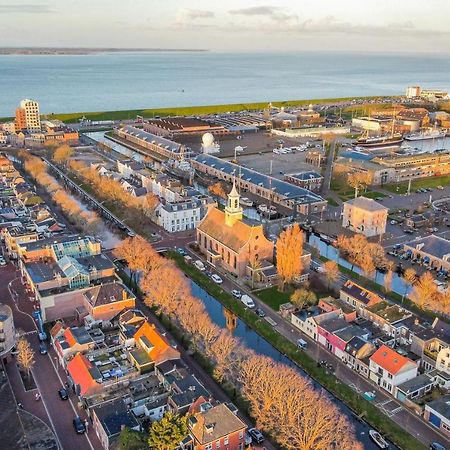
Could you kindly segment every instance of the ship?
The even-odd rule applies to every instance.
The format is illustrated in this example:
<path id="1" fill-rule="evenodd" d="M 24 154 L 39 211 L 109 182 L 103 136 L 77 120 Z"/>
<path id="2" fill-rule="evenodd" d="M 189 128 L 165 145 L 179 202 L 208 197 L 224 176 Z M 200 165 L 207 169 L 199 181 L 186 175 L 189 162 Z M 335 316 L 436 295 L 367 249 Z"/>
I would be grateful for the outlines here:
<path id="1" fill-rule="evenodd" d="M 365 148 L 376 147 L 384 147 L 389 146 L 400 145 L 403 141 L 403 136 L 399 133 L 395 133 L 390 135 L 378 136 L 373 136 L 361 137 L 355 141 L 355 146 Z"/>
<path id="2" fill-rule="evenodd" d="M 427 130 L 422 132 L 412 133 L 405 136 L 405 139 L 409 141 L 415 141 L 432 139 L 436 139 L 445 137 L 446 133 L 435 129 L 430 129 L 432 130 Z"/>

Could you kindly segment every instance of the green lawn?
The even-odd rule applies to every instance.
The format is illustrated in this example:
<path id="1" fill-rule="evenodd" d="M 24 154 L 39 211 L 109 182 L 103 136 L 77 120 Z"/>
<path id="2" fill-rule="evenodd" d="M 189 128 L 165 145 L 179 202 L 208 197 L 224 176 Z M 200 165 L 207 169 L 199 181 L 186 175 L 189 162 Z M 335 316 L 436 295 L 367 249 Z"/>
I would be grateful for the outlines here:
<path id="1" fill-rule="evenodd" d="M 450 175 L 446 176 L 442 176 L 415 180 L 411 182 L 411 192 L 413 193 L 416 189 L 423 188 L 437 188 L 437 186 L 445 186 L 450 185 Z M 408 182 L 404 182 L 400 183 L 387 184 L 382 187 L 387 190 L 394 193 L 399 194 L 406 194 L 408 187 Z"/>
<path id="2" fill-rule="evenodd" d="M 262 290 L 256 293 L 259 298 L 266 304 L 274 310 L 278 312 L 281 305 L 290 301 L 290 297 L 293 292 L 279 292 L 277 286 L 273 286 Z"/>
<path id="3" fill-rule="evenodd" d="M 194 115 L 243 111 L 246 110 L 260 110 L 266 108 L 269 102 L 256 102 L 254 103 L 246 103 L 215 105 L 192 106 L 165 108 L 141 109 L 129 110 L 86 112 L 62 113 L 42 115 L 42 119 L 57 119 L 66 122 L 75 122 L 84 117 L 93 121 L 134 119 L 138 115 L 148 118 L 158 116 L 181 115 Z M 288 100 L 286 101 L 273 101 L 272 105 L 276 107 L 306 105 L 311 104 L 332 103 L 354 99 L 350 97 L 351 98 L 319 99 Z M 383 99 L 383 96 L 373 96 L 371 97 L 356 97 L 360 99 Z M 0 122 L 11 120 L 13 118 L 0 118 Z"/>

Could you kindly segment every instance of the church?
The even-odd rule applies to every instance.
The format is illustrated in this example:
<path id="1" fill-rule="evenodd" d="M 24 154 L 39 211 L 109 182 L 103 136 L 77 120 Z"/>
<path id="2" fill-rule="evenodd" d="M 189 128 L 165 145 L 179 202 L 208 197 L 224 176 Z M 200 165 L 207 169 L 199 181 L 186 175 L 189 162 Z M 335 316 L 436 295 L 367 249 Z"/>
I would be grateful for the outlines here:
<path id="1" fill-rule="evenodd" d="M 234 182 L 232 189 L 228 196 L 227 204 L 224 211 L 217 208 L 211 208 L 207 214 L 197 227 L 197 242 L 200 251 L 210 264 L 224 269 L 238 277 L 243 277 L 249 274 L 253 268 L 257 267 L 261 270 L 273 266 L 274 243 L 266 238 L 261 224 L 253 223 L 243 219 L 243 211 L 240 205 L 240 197 Z"/>

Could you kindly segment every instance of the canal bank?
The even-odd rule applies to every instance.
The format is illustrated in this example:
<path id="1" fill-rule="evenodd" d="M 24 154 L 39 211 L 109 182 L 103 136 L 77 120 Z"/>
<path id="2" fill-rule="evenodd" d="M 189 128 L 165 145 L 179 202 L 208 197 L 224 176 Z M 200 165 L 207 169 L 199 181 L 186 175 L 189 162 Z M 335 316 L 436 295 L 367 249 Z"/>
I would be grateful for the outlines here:
<path id="1" fill-rule="evenodd" d="M 369 428 L 365 423 L 361 423 L 358 418 L 363 417 L 365 421 L 391 439 L 401 449 L 426 449 L 420 442 L 389 418 L 350 387 L 342 383 L 333 375 L 320 366 L 309 356 L 277 331 L 265 321 L 261 319 L 253 312 L 245 308 L 243 304 L 239 302 L 191 265 L 186 264 L 181 256 L 174 252 L 168 252 L 168 256 L 172 257 L 178 265 L 207 295 L 203 298 L 199 297 L 208 308 L 208 303 L 216 306 L 209 306 L 213 310 L 218 307 L 213 302 L 219 302 L 224 308 L 237 316 L 242 322 L 267 343 L 277 352 L 276 359 L 282 362 L 286 362 L 290 365 L 294 364 L 305 375 L 309 376 L 319 387 L 323 387 L 334 399 L 348 417 L 357 430 L 359 437 L 363 440 Z M 374 448 L 370 440 L 364 443 L 365 448 Z M 222 319 L 216 324 L 220 325 L 224 323 Z M 283 357 L 282 361 L 278 358 Z"/>

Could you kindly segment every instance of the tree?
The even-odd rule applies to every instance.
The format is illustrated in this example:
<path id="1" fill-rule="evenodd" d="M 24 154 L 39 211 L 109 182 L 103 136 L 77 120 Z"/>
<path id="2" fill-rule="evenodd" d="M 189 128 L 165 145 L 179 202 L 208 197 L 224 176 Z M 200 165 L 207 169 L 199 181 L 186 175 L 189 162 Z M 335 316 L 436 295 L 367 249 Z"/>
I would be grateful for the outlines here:
<path id="1" fill-rule="evenodd" d="M 434 283 L 434 279 L 430 272 L 426 271 L 421 275 L 416 283 L 415 283 L 411 297 L 412 300 L 421 308 L 434 301 L 438 293 L 436 284 Z"/>
<path id="2" fill-rule="evenodd" d="M 121 432 L 118 439 L 119 445 L 118 446 L 120 450 L 141 450 L 146 448 L 148 441 L 148 437 L 145 433 L 133 430 L 127 427 L 125 427 Z"/>
<path id="3" fill-rule="evenodd" d="M 392 281 L 393 277 L 393 273 L 392 268 L 393 268 L 393 264 L 394 263 L 390 262 L 388 264 L 388 269 L 384 276 L 383 284 L 385 293 L 387 294 L 391 289 Z"/>
<path id="4" fill-rule="evenodd" d="M 257 274 L 257 270 L 261 268 L 261 262 L 258 257 L 257 249 L 256 245 L 253 249 L 249 244 L 249 258 L 248 258 L 250 269 L 251 267 L 251 288 L 254 289 L 254 285 L 256 276 Z"/>
<path id="5" fill-rule="evenodd" d="M 407 293 L 409 287 L 413 286 L 413 285 L 417 278 L 416 272 L 411 268 L 407 268 L 404 273 L 403 276 L 405 287 L 404 293 L 402 297 L 402 302 Z"/>
<path id="6" fill-rule="evenodd" d="M 17 363 L 19 366 L 19 368 L 29 376 L 35 364 L 34 352 L 29 343 L 25 338 L 20 338 L 16 345 L 17 353 Z"/>
<path id="7" fill-rule="evenodd" d="M 292 283 L 294 279 L 302 273 L 303 267 L 302 255 L 303 251 L 304 236 L 297 223 L 282 232 L 276 244 L 277 260 L 277 268 L 280 284 L 280 290 L 283 291 L 286 284 Z"/>
<path id="8" fill-rule="evenodd" d="M 181 442 L 188 434 L 187 420 L 186 416 L 182 416 L 168 412 L 166 412 L 160 421 L 153 422 L 149 429 L 149 436 L 148 443 L 151 448 L 157 450 L 175 450 Z"/>
<path id="9" fill-rule="evenodd" d="M 56 149 L 53 155 L 53 160 L 57 163 L 65 163 L 72 156 L 74 152 L 72 148 L 70 146 L 66 145 L 62 145 Z"/>
<path id="10" fill-rule="evenodd" d="M 448 314 L 450 313 L 450 291 L 447 287 L 447 289 L 439 295 L 438 302 L 438 309 L 440 309 L 443 313 Z"/>
<path id="11" fill-rule="evenodd" d="M 305 306 L 309 306 L 313 305 L 317 303 L 317 297 L 314 292 L 311 291 L 304 288 L 301 288 L 294 291 L 290 298 L 290 302 L 301 309 L 305 307 Z"/>
<path id="12" fill-rule="evenodd" d="M 339 270 L 338 265 L 335 261 L 329 260 L 322 264 L 323 273 L 327 282 L 327 288 L 330 289 L 330 285 L 335 282 L 338 281 L 340 275 L 340 271 Z"/>
<path id="13" fill-rule="evenodd" d="M 370 179 L 370 174 L 366 172 L 352 172 L 354 173 L 349 173 L 347 177 L 347 184 L 355 189 L 355 198 L 357 198 L 359 190 L 362 188 L 365 188 L 370 185 L 371 180 Z"/>
<path id="14" fill-rule="evenodd" d="M 226 191 L 223 183 L 219 181 L 219 182 L 216 183 L 211 185 L 208 187 L 208 191 L 212 194 L 225 199 L 227 198 L 227 191 Z"/>
<path id="15" fill-rule="evenodd" d="M 363 253 L 359 265 L 364 275 L 368 278 L 372 276 L 375 271 L 375 266 L 372 259 L 371 254 Z"/>

